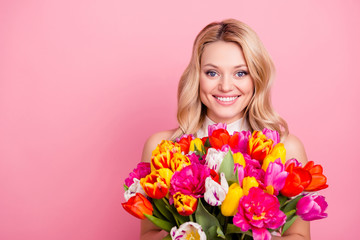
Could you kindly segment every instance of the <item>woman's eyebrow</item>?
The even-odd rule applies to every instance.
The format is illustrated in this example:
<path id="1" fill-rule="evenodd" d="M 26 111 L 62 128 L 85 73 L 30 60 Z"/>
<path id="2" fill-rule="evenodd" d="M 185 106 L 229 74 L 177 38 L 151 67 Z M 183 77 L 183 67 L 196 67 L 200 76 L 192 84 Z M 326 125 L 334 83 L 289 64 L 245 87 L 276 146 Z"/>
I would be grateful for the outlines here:
<path id="1" fill-rule="evenodd" d="M 213 64 L 209 63 L 207 64 L 205 64 L 204 67 L 206 66 L 215 67 L 213 68 L 217 68 L 219 67 Z"/>
<path id="2" fill-rule="evenodd" d="M 203 67 L 210 66 L 211 67 L 218 68 L 218 66 L 210 63 L 203 65 Z M 247 68 L 247 65 L 245 64 L 239 64 L 241 65 L 234 66 L 234 68 L 238 68 L 245 67 Z"/>

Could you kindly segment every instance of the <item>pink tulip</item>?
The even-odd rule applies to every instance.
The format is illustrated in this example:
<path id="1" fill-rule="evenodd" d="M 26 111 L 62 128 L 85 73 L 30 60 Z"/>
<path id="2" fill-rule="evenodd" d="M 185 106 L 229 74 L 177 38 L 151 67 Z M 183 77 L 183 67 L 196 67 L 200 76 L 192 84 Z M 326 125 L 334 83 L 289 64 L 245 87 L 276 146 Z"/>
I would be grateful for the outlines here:
<path id="1" fill-rule="evenodd" d="M 262 131 L 264 135 L 268 138 L 272 139 L 274 141 L 273 146 L 274 146 L 280 142 L 280 137 L 278 132 L 274 130 L 269 130 L 271 129 L 264 128 Z"/>
<path id="2" fill-rule="evenodd" d="M 208 128 L 208 136 L 211 136 L 213 132 L 214 131 L 220 129 L 225 129 L 225 131 L 227 127 L 226 123 L 216 123 L 218 124 L 209 125 Z"/>
<path id="3" fill-rule="evenodd" d="M 297 210 L 296 214 L 300 216 L 303 220 L 308 221 L 316 220 L 320 219 L 325 218 L 329 215 L 323 211 L 327 210 L 326 209 L 328 205 L 326 201 L 325 202 L 325 197 L 320 195 L 308 195 L 299 200 L 297 204 Z"/>
<path id="4" fill-rule="evenodd" d="M 274 190 L 274 194 L 278 196 L 279 191 L 284 187 L 285 183 L 285 181 L 289 173 L 285 171 L 285 168 L 280 159 L 278 159 L 274 161 L 276 162 L 270 162 L 265 174 L 265 178 L 264 182 L 265 186 L 272 186 Z"/>

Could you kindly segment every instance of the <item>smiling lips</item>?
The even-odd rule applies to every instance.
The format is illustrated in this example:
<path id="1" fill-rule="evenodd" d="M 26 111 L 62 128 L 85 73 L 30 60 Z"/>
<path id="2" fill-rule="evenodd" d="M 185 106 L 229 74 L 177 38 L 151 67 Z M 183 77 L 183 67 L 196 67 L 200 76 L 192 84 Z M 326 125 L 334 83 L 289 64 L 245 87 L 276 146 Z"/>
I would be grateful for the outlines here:
<path id="1" fill-rule="evenodd" d="M 240 95 L 238 96 L 230 96 L 226 97 L 214 96 L 214 97 L 220 104 L 229 105 L 235 102 L 235 100 L 239 97 L 240 97 Z"/>

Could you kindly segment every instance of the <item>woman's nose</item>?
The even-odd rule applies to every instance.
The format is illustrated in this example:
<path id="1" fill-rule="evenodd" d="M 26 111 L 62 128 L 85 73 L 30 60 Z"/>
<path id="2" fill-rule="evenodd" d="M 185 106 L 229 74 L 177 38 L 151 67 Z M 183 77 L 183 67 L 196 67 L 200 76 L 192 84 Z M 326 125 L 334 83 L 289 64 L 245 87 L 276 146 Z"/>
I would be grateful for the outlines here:
<path id="1" fill-rule="evenodd" d="M 219 83 L 219 90 L 220 90 L 224 92 L 228 92 L 232 90 L 233 90 L 233 80 L 231 76 L 223 75 Z"/>

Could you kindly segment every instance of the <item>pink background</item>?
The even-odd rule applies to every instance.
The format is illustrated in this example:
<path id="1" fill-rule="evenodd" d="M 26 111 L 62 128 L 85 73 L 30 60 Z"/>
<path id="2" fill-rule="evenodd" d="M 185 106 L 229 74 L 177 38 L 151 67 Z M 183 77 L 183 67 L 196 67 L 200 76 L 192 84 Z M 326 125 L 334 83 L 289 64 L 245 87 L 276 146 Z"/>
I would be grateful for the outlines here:
<path id="1" fill-rule="evenodd" d="M 319 1 L 239 1 L 126 1 L 112 0 L 6 1 L 0 2 L 0 240 L 125 239 L 138 239 L 139 221 L 126 213 L 122 208 L 124 179 L 139 161 L 144 141 L 154 132 L 176 127 L 176 92 L 178 80 L 189 60 L 193 40 L 200 29 L 210 22 L 231 17 L 245 21 L 257 31 L 273 58 L 277 68 L 277 78 L 273 90 L 273 103 L 280 114 L 288 121 L 291 132 L 301 138 L 307 150 L 308 158 L 324 166 L 330 187 L 323 192 L 329 204 L 327 219 L 312 223 L 312 239 L 353 239 L 358 236 L 359 196 L 359 172 L 358 141 L 359 137 L 360 35 L 359 25 L 360 4 L 357 0 Z"/>

